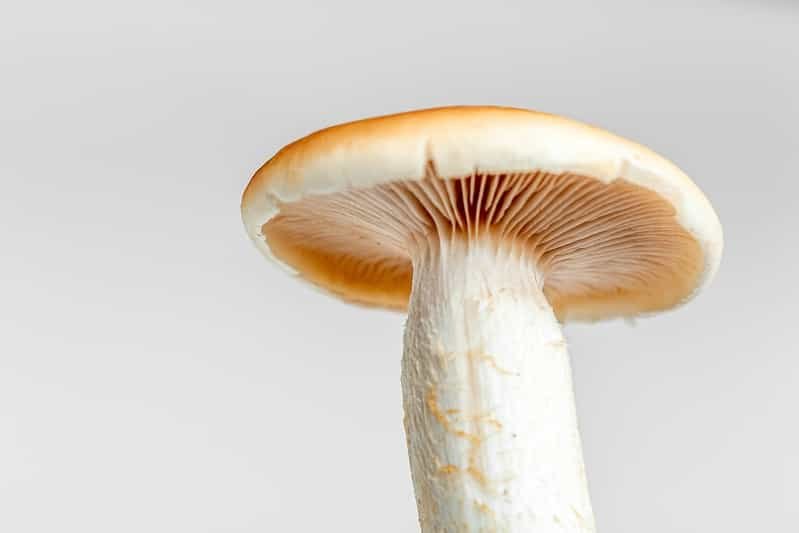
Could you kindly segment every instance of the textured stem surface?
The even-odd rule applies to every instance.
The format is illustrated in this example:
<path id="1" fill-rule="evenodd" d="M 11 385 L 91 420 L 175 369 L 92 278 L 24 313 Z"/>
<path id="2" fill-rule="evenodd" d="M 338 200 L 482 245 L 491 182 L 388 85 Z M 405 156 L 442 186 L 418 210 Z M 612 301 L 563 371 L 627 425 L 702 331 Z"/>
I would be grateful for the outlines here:
<path id="1" fill-rule="evenodd" d="M 418 247 L 414 259 L 413 288 L 405 333 L 402 377 L 406 433 L 421 528 L 424 533 L 457 532 L 593 532 L 594 528 L 576 418 L 570 366 L 562 331 L 542 292 L 540 278 L 533 262 L 507 246 L 497 246 L 487 237 L 480 241 L 457 240 Z"/>

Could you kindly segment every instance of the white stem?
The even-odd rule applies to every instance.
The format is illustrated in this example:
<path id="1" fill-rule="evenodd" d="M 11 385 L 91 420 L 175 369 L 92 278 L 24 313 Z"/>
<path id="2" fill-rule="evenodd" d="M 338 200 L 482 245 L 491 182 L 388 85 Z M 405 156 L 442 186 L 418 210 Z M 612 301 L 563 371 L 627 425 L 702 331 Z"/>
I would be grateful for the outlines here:
<path id="1" fill-rule="evenodd" d="M 508 247 L 498 247 L 487 239 L 479 242 L 455 241 L 419 249 L 414 257 L 413 288 L 405 333 L 402 379 L 407 440 L 421 528 L 424 533 L 487 532 L 594 532 L 594 522 L 589 498 L 576 416 L 569 359 L 560 327 L 541 290 L 541 281 L 533 262 Z"/>

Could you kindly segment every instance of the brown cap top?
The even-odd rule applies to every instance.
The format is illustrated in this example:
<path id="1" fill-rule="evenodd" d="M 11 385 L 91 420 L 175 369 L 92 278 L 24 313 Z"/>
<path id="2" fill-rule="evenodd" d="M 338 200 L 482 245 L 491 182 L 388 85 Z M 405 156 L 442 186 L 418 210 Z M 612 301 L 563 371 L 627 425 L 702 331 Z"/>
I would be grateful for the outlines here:
<path id="1" fill-rule="evenodd" d="M 266 255 L 312 283 L 347 300 L 364 304 L 404 310 L 411 287 L 410 243 L 424 234 L 447 232 L 468 235 L 487 232 L 531 250 L 544 274 L 544 291 L 560 319 L 596 319 L 635 315 L 667 309 L 688 300 L 716 271 L 724 244 L 719 220 L 703 193 L 673 164 L 644 147 L 604 131 L 565 118 L 525 110 L 494 107 L 450 107 L 411 112 L 363 120 L 323 129 L 285 147 L 255 173 L 242 198 L 242 214 L 246 229 L 258 248 Z"/>

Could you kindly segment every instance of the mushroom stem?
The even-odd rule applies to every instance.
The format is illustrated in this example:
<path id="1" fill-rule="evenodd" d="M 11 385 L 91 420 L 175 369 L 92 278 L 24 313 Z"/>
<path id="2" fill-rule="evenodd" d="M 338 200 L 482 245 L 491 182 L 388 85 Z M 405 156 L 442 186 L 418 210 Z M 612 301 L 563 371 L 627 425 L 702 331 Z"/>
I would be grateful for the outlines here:
<path id="1" fill-rule="evenodd" d="M 569 358 L 559 324 L 541 289 L 542 277 L 533 258 L 520 254 L 514 246 L 486 236 L 476 239 L 454 239 L 426 244 L 415 249 L 412 292 L 405 332 L 402 377 L 407 443 L 422 532 L 594 532 L 594 523 L 588 492 L 576 415 Z"/>

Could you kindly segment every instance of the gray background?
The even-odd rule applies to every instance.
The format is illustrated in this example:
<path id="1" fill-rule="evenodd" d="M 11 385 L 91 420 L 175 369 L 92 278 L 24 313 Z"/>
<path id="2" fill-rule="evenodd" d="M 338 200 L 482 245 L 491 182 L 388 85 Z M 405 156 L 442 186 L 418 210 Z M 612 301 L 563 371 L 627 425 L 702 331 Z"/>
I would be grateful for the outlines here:
<path id="1" fill-rule="evenodd" d="M 675 161 L 694 177 L 714 204 L 725 226 L 726 250 L 717 279 L 691 306 L 652 319 L 568 327 L 592 495 L 600 531 L 616 533 L 793 531 L 799 519 L 798 361 L 795 334 L 799 91 L 799 4 L 795 1 L 676 1 L 657 8 L 648 2 L 273 2 L 4 2 L 0 22 L 0 246 L 0 532 L 285 532 L 302 531 L 410 532 L 418 530 L 402 434 L 399 377 L 402 315 L 355 308 L 324 297 L 266 263 L 246 239 L 238 214 L 239 195 L 252 172 L 285 142 L 329 124 L 376 114 L 444 104 L 499 104 L 536 108 L 575 117 L 641 141 Z"/>

